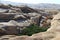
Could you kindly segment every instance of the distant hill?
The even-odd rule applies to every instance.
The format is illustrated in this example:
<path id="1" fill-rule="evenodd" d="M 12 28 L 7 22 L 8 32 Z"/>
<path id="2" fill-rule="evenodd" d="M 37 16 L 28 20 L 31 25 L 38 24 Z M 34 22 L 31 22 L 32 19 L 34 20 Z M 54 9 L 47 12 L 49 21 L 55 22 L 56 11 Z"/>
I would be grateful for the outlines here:
<path id="1" fill-rule="evenodd" d="M 22 3 L 18 3 L 7 1 L 0 1 L 0 3 L 9 4 L 21 6 L 19 5 L 26 5 L 32 8 L 35 8 L 40 9 L 38 8 L 46 9 L 44 8 L 49 9 L 60 9 L 60 4 L 56 4 L 44 3 L 36 4 L 32 4 Z"/>
<path id="2" fill-rule="evenodd" d="M 60 9 L 60 4 L 55 4 L 45 3 L 42 3 L 34 5 L 29 5 L 33 8 L 40 8 L 45 9 L 43 8 L 50 9 Z"/>
<path id="3" fill-rule="evenodd" d="M 0 1 L 0 3 L 7 4 L 16 5 L 25 4 L 23 3 L 19 3 L 7 1 Z"/>

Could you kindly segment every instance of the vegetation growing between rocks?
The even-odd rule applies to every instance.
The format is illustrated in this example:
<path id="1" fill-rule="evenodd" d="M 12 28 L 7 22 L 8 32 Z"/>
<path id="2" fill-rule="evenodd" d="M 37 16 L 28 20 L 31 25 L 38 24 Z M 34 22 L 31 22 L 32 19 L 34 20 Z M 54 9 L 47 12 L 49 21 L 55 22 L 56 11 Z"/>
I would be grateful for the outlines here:
<path id="1" fill-rule="evenodd" d="M 36 25 L 32 24 L 32 25 L 22 30 L 24 31 L 20 34 L 18 35 L 26 35 L 31 36 L 33 34 L 46 31 L 49 27 L 40 27 Z"/>

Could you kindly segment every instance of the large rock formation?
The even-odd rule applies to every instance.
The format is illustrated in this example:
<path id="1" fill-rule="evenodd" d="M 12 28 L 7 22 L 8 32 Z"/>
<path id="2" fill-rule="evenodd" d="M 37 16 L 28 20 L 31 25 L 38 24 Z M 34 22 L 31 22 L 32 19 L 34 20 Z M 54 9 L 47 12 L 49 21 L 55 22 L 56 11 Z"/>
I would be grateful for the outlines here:
<path id="1" fill-rule="evenodd" d="M 0 4 L 0 8 L 9 9 L 11 9 L 9 8 L 11 7 L 6 4 Z"/>
<path id="2" fill-rule="evenodd" d="M 36 25 L 40 26 L 41 15 L 37 13 L 29 13 L 29 16 L 31 16 L 32 23 L 36 24 Z"/>
<path id="3" fill-rule="evenodd" d="M 60 37 L 59 32 L 60 34 L 60 16 L 59 18 L 60 14 L 59 12 L 58 14 L 56 13 L 57 14 L 54 18 L 53 17 L 54 16 L 52 16 L 46 12 L 42 12 L 42 13 L 37 11 L 37 10 L 31 8 L 26 6 L 22 6 L 18 7 L 14 6 L 10 6 L 1 4 L 0 7 L 0 8 L 4 9 L 2 10 L 4 11 L 0 10 L 0 35 L 4 35 L 4 34 L 7 36 L 0 36 L 0 40 L 56 40 L 60 39 L 59 35 Z M 13 34 L 17 34 L 23 31 L 21 30 L 24 29 L 26 27 L 30 26 L 31 24 L 35 24 L 39 26 L 42 26 L 40 25 L 41 23 L 43 27 L 44 26 L 50 25 L 50 24 L 51 22 L 51 27 L 45 32 L 41 32 L 36 34 L 34 34 L 31 36 L 16 36 Z M 52 20 L 52 18 L 54 19 Z M 52 22 L 50 21 L 53 20 L 52 21 Z M 7 11 L 7 9 L 8 9 L 8 10 Z M 53 12 L 53 14 L 54 14 L 54 13 Z M 7 34 L 9 35 L 6 35 Z M 11 36 L 11 34 L 12 34 L 12 35 Z"/>
<path id="4" fill-rule="evenodd" d="M 38 24 L 36 25 L 40 24 L 39 21 L 40 21 L 40 17 L 41 15 L 37 13 L 30 13 L 26 14 L 14 13 L 1 13 L 0 16 L 0 26 L 1 32 L 0 30 L 1 34 L 1 35 L 6 34 L 17 34 L 21 32 L 23 28 L 27 27 L 34 23 L 34 24 Z M 31 16 L 31 14 L 32 14 L 32 15 Z M 36 19 L 37 19 L 37 20 L 36 21 Z"/>
<path id="5" fill-rule="evenodd" d="M 13 19 L 16 14 L 14 13 L 0 13 L 0 20 L 5 19 L 5 20 L 12 19 Z"/>
<path id="6" fill-rule="evenodd" d="M 46 32 L 42 32 L 40 33 L 34 34 L 31 36 L 18 36 L 10 38 L 6 38 L 6 39 L 11 40 L 60 40 L 60 24 L 59 26 L 60 22 L 59 19 L 60 19 L 59 15 L 60 17 L 60 13 L 56 15 L 53 19 L 51 24 L 51 28 L 49 28 Z"/>
<path id="7" fill-rule="evenodd" d="M 30 26 L 32 24 L 28 21 L 30 20 L 28 20 L 24 22 L 17 22 L 13 20 L 12 20 L 8 22 L 3 23 L 5 22 L 1 22 L 0 25 L 0 33 L 1 35 L 6 34 L 11 34 L 9 35 L 14 34 L 12 35 L 17 34 L 21 33 L 22 29 L 23 31 L 23 28 Z M 5 32 L 5 33 L 4 34 L 4 32 Z"/>
<path id="8" fill-rule="evenodd" d="M 45 32 L 40 33 L 32 35 L 31 37 L 33 38 L 33 37 L 38 40 L 58 40 L 59 39 L 60 40 L 59 37 L 60 39 L 59 35 L 60 37 L 59 33 L 60 35 L 60 20 L 59 22 L 60 16 L 59 18 L 60 13 L 58 13 L 53 19 L 51 23 L 51 27 Z"/>
<path id="9" fill-rule="evenodd" d="M 9 10 L 5 9 L 0 9 L 0 13 L 8 13 Z"/>

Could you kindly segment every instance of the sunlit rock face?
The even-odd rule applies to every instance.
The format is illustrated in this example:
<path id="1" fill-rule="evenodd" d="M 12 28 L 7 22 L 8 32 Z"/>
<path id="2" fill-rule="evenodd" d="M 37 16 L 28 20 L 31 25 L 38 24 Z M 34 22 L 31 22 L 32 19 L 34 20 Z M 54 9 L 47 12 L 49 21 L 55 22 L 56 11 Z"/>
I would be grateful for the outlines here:
<path id="1" fill-rule="evenodd" d="M 60 16 L 59 18 L 60 14 L 59 12 L 53 19 L 51 22 L 51 27 L 45 32 L 40 33 L 32 35 L 31 37 L 34 39 L 34 38 L 38 40 L 60 40 L 60 21 L 59 23 Z"/>
<path id="2" fill-rule="evenodd" d="M 60 13 L 58 13 L 53 19 L 51 22 L 51 28 L 47 31 L 51 31 L 50 30 L 59 32 L 60 30 Z"/>

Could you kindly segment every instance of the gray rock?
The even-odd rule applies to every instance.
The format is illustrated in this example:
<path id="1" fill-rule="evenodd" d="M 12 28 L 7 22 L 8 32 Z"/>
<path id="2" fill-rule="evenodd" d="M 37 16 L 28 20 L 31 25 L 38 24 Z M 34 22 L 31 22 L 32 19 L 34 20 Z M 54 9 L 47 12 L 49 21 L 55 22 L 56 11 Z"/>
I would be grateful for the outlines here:
<path id="1" fill-rule="evenodd" d="M 0 4 L 0 8 L 7 9 L 11 9 L 9 8 L 11 7 L 6 4 Z"/>
<path id="2" fill-rule="evenodd" d="M 40 24 L 40 19 L 41 21 L 40 17 L 41 19 L 41 15 L 37 13 L 29 13 L 30 18 L 31 16 L 32 23 L 37 24 L 39 27 Z"/>
<path id="3" fill-rule="evenodd" d="M 23 29 L 24 28 L 30 26 L 31 24 L 28 20 L 23 22 L 19 22 L 12 20 L 8 22 L 0 22 L 0 30 L 1 28 L 0 33 L 6 34 L 14 34 L 12 35 L 16 34 L 19 34 Z M 4 32 L 5 32 L 6 33 L 4 33 Z M 2 35 L 3 34 L 1 34 L 1 35 Z"/>
<path id="4" fill-rule="evenodd" d="M 9 10 L 0 8 L 0 13 L 8 13 Z"/>

